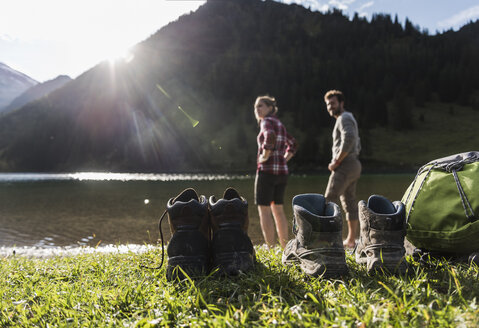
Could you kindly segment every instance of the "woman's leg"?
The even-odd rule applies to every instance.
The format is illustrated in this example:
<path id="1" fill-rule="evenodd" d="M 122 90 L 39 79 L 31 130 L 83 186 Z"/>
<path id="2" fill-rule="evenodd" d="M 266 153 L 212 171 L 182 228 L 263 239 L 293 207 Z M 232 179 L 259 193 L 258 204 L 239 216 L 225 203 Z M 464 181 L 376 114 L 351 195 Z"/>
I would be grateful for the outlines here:
<path id="1" fill-rule="evenodd" d="M 278 234 L 280 244 L 283 249 L 285 247 L 288 240 L 288 225 L 286 217 L 282 203 L 277 205 L 273 203 L 272 205 L 271 203 L 271 210 L 273 214 L 276 225 L 276 229 Z"/>
<path id="2" fill-rule="evenodd" d="M 275 242 L 276 244 L 275 237 L 275 231 L 273 218 L 270 206 L 258 205 L 258 210 L 260 219 L 260 223 L 262 231 L 266 244 L 270 247 L 274 246 Z"/>

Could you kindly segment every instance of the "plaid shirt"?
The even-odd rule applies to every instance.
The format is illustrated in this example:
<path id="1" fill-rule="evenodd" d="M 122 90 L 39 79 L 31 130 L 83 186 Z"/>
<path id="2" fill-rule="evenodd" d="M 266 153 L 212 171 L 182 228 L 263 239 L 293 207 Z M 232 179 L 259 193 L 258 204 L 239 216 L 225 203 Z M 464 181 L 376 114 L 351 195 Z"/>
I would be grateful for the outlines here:
<path id="1" fill-rule="evenodd" d="M 296 142 L 294 138 L 288 134 L 285 127 L 276 116 L 267 116 L 260 121 L 260 131 L 257 138 L 258 147 L 257 164 L 257 171 L 278 175 L 288 175 L 288 167 L 284 156 L 285 152 L 296 153 Z M 265 163 L 259 163 L 258 160 L 264 149 L 273 151 Z"/>

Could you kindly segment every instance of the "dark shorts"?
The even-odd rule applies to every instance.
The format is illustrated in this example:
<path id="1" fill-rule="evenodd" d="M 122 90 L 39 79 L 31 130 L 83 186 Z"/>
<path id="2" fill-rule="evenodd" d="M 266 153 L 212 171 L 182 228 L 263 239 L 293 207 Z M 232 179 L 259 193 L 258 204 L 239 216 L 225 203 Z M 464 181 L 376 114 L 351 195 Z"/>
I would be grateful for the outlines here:
<path id="1" fill-rule="evenodd" d="M 273 202 L 278 205 L 283 204 L 284 200 L 284 195 L 287 182 L 288 175 L 277 175 L 261 172 L 257 172 L 255 182 L 255 204 L 260 205 L 269 206 Z"/>

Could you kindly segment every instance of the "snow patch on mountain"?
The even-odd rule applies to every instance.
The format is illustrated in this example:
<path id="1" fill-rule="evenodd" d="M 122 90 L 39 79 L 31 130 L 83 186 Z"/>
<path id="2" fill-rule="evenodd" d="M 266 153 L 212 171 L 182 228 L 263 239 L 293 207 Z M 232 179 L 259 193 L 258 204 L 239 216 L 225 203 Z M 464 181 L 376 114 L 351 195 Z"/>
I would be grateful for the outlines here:
<path id="1" fill-rule="evenodd" d="M 22 73 L 13 69 L 5 64 L 0 62 L 0 111 L 10 104 L 10 102 L 28 89 L 37 84 L 37 81 Z"/>

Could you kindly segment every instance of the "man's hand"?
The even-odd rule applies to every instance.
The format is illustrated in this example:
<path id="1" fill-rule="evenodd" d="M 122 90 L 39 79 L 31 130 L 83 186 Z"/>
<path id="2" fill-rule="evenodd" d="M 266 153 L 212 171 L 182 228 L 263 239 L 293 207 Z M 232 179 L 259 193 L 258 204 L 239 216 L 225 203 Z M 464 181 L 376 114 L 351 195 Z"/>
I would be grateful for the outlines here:
<path id="1" fill-rule="evenodd" d="M 338 167 L 339 167 L 340 163 L 338 160 L 334 159 L 333 159 L 331 163 L 328 165 L 328 169 L 332 172 L 333 171 Z"/>

